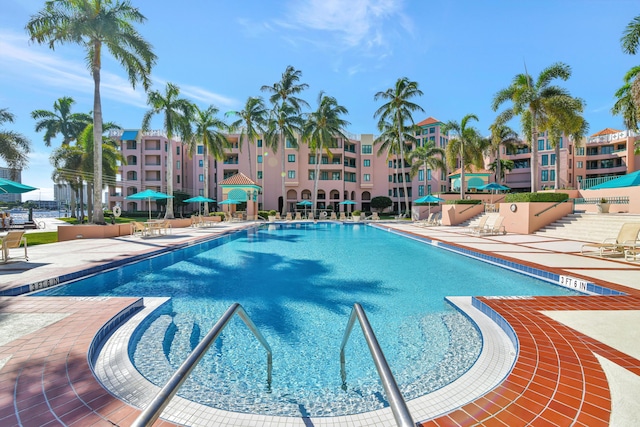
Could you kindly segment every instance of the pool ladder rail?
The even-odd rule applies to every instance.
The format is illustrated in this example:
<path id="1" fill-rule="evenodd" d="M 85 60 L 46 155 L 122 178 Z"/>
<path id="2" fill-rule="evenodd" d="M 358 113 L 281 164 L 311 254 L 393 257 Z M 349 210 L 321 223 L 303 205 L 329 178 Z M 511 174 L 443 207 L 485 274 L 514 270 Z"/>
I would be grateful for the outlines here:
<path id="1" fill-rule="evenodd" d="M 345 363 L 345 348 L 356 320 L 358 320 L 383 386 L 397 425 L 401 427 L 415 427 L 416 423 L 413 420 L 406 403 L 397 384 L 371 326 L 363 309 L 359 303 L 355 303 L 352 310 L 342 342 L 340 350 L 340 357 L 342 384 L 343 391 L 347 389 Z"/>
<path id="2" fill-rule="evenodd" d="M 241 318 L 254 335 L 267 351 L 267 390 L 271 392 L 272 370 L 272 352 L 270 347 L 264 337 L 257 328 L 244 309 L 239 303 L 233 303 L 226 311 L 205 337 L 196 347 L 145 409 L 141 413 L 131 426 L 136 427 L 151 426 L 158 418 L 193 370 L 236 313 Z"/>
<path id="3" fill-rule="evenodd" d="M 234 303 L 227 310 L 205 337 L 196 347 L 145 409 L 141 413 L 131 427 L 141 427 L 151 426 L 158 418 L 193 370 L 233 317 L 237 313 L 254 335 L 267 350 L 267 390 L 271 392 L 272 370 L 272 352 L 268 343 L 239 303 Z M 347 389 L 346 372 L 345 348 L 356 320 L 358 320 L 384 388 L 397 425 L 401 427 L 415 427 L 407 406 L 370 324 L 363 309 L 359 303 L 355 303 L 350 316 L 340 349 L 340 357 L 342 384 L 343 391 Z"/>

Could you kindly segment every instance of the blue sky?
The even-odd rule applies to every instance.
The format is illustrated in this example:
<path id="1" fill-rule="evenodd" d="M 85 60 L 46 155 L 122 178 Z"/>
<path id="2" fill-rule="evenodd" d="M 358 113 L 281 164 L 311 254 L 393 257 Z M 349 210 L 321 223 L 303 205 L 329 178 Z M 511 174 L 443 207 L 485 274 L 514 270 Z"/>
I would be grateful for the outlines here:
<path id="1" fill-rule="evenodd" d="M 223 112 L 240 108 L 248 96 L 266 95 L 259 87 L 277 82 L 288 64 L 302 71 L 302 81 L 310 86 L 301 96 L 314 108 L 319 90 L 335 97 L 348 109 L 349 133 L 377 133 L 373 113 L 382 103 L 373 101 L 374 93 L 390 88 L 400 76 L 416 80 L 424 95 L 415 101 L 426 111 L 413 117 L 417 122 L 431 115 L 440 121 L 457 120 L 472 112 L 480 118 L 476 128 L 485 133 L 497 114 L 489 108 L 495 92 L 508 86 L 515 75 L 525 70 L 534 75 L 557 61 L 572 66 L 572 78 L 560 84 L 587 103 L 585 114 L 592 134 L 606 127 L 623 129 L 621 118 L 610 115 L 615 93 L 626 71 L 640 62 L 640 57 L 623 54 L 619 42 L 625 26 L 640 13 L 637 0 L 454 0 L 283 0 L 279 1 L 131 0 L 148 19 L 138 30 L 153 46 L 159 60 L 152 73 L 154 88 L 163 90 L 166 81 L 179 85 L 183 95 L 203 107 L 213 103 Z M 23 199 L 53 200 L 49 155 L 52 149 L 44 146 L 41 134 L 36 134 L 30 112 L 36 109 L 52 109 L 55 100 L 66 95 L 76 99 L 75 112 L 89 112 L 92 107 L 92 82 L 81 47 L 73 45 L 59 47 L 55 50 L 29 43 L 24 27 L 30 16 L 43 8 L 44 0 L 5 1 L 0 16 L 0 108 L 7 108 L 18 117 L 15 123 L 4 126 L 30 138 L 34 146 L 29 168 L 23 172 L 23 182 L 42 189 L 25 195 Z M 126 128 L 138 128 L 147 108 L 145 91 L 132 89 L 119 65 L 105 54 L 102 75 L 103 117 Z M 518 121 L 511 125 L 520 132 Z M 154 127 L 162 127 L 159 118 Z"/>

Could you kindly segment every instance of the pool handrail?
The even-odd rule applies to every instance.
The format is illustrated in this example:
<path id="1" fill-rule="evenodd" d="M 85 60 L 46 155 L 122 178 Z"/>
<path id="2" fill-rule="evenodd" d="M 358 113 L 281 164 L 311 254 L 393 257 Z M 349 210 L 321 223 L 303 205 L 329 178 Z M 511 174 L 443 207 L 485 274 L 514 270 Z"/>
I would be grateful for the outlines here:
<path id="1" fill-rule="evenodd" d="M 359 322 L 386 394 L 397 425 L 403 427 L 415 427 L 415 424 L 409 411 L 405 400 L 402 395 L 372 328 L 363 309 L 359 303 L 355 303 L 352 310 L 342 342 L 340 350 L 340 360 L 341 368 L 342 388 L 346 390 L 345 348 L 357 317 Z"/>
<path id="2" fill-rule="evenodd" d="M 257 339 L 265 348 L 267 352 L 267 383 L 268 391 L 271 391 L 272 369 L 272 352 L 270 347 L 264 337 L 259 331 L 242 306 L 238 303 L 233 303 L 220 318 L 201 342 L 196 347 L 177 370 L 169 380 L 137 418 L 131 426 L 136 427 L 151 426 L 158 418 L 182 385 L 186 380 L 191 372 L 199 362 L 235 314 L 237 313 Z"/>

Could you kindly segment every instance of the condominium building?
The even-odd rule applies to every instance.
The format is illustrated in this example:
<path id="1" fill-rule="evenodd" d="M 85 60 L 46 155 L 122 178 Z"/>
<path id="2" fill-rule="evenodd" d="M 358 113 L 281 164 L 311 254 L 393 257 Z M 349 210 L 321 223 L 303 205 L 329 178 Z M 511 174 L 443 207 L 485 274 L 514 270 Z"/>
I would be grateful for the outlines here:
<path id="1" fill-rule="evenodd" d="M 340 209 L 340 202 L 350 200 L 356 203 L 352 209 L 371 210 L 371 198 L 378 196 L 388 196 L 393 200 L 396 211 L 405 207 L 403 181 L 406 181 L 409 201 L 429 193 L 447 190 L 446 174 L 441 171 L 420 170 L 414 178 L 409 177 L 409 165 L 404 161 L 405 175 L 400 169 L 402 165 L 393 153 L 379 153 L 372 134 L 350 135 L 348 139 L 338 138 L 317 156 L 301 141 L 286 141 L 285 147 L 274 152 L 260 137 L 250 145 L 245 136 L 241 147 L 239 134 L 226 135 L 231 147 L 226 151 L 222 160 L 204 157 L 204 147 L 199 145 L 191 152 L 179 141 L 169 141 L 162 131 L 144 132 L 138 130 L 127 130 L 110 135 L 122 141 L 120 147 L 126 163 L 121 165 L 115 185 L 109 185 L 108 207 L 119 205 L 126 210 L 147 210 L 146 201 L 130 200 L 126 197 L 146 189 L 167 192 L 166 178 L 168 150 L 173 150 L 173 189 L 194 196 L 205 196 L 221 201 L 222 191 L 217 184 L 238 173 L 246 175 L 263 189 L 258 199 L 260 210 L 282 210 L 294 211 L 301 200 L 312 200 L 315 176 L 318 172 L 317 209 Z M 441 123 L 432 117 L 419 123 L 421 131 L 417 137 L 419 146 L 429 140 L 436 141 L 438 146 L 444 147 L 447 141 L 440 133 Z M 205 195 L 205 162 L 208 162 L 209 190 Z M 281 181 L 284 173 L 284 200 Z"/>

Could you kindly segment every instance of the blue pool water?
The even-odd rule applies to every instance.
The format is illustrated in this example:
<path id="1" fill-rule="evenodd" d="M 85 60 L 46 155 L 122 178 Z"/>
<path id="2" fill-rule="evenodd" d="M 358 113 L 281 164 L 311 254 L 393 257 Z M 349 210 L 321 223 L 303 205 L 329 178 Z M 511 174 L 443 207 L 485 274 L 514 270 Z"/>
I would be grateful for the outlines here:
<path id="1" fill-rule="evenodd" d="M 171 296 L 171 301 L 152 316 L 137 330 L 129 350 L 137 369 L 151 381 L 161 386 L 232 303 L 241 303 L 273 349 L 273 381 L 270 393 L 266 386 L 266 352 L 236 316 L 178 394 L 195 401 L 231 411 L 290 416 L 336 416 L 378 409 L 388 404 L 360 329 L 356 326 L 346 349 L 348 391 L 341 390 L 339 349 L 353 303 L 361 302 L 405 398 L 412 399 L 444 386 L 462 375 L 478 357 L 482 344 L 474 325 L 445 302 L 444 296 L 469 295 L 570 295 L 571 291 L 366 225 L 312 224 L 289 224 L 245 231 L 137 263 L 41 293 L 40 295 Z"/>

